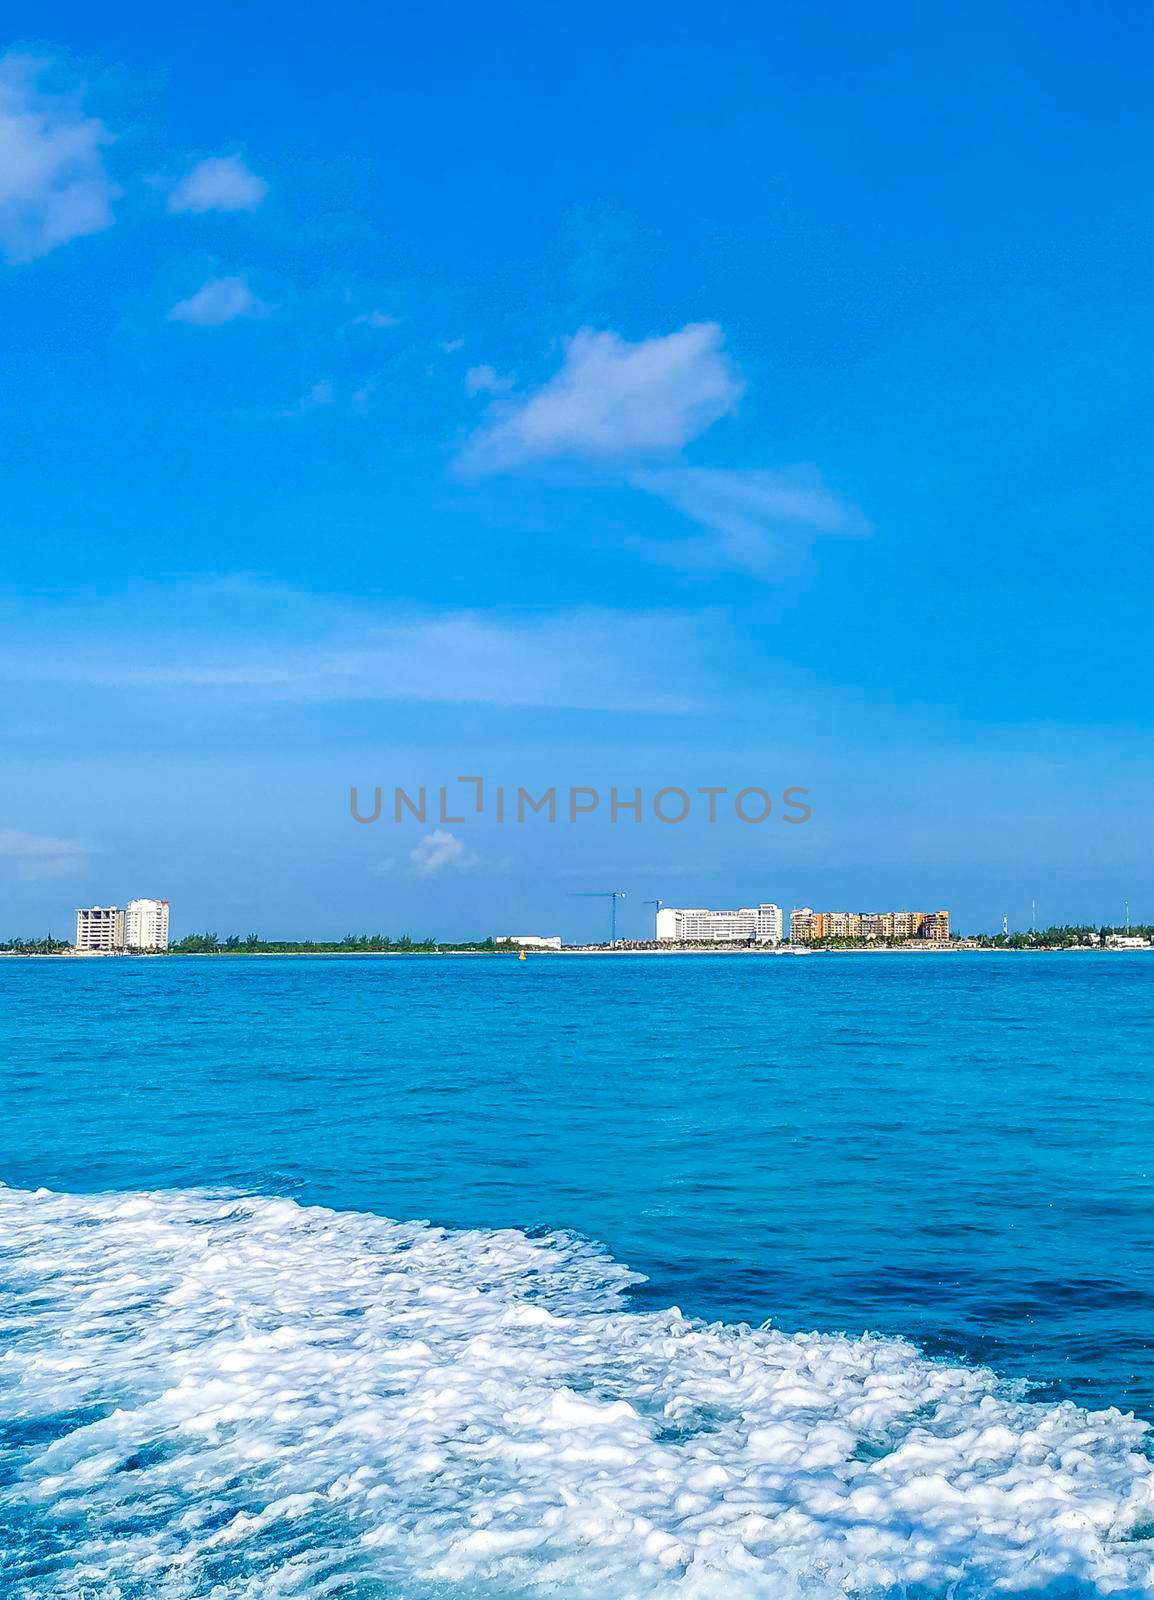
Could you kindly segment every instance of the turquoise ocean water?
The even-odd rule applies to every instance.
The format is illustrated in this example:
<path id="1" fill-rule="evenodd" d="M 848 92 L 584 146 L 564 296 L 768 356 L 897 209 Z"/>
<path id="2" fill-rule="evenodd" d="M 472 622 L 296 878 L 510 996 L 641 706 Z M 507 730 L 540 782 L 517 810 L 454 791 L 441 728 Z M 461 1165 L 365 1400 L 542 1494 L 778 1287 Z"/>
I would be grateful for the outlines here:
<path id="1" fill-rule="evenodd" d="M 1154 1492 L 1139 1418 L 1154 1418 L 1154 958 L 1092 954 L 927 956 L 250 959 L 0 962 L 4 1216 L 0 1341 L 7 1594 L 194 1597 L 504 1595 L 986 1594 L 1015 1586 L 1055 1595 L 1154 1592 Z"/>

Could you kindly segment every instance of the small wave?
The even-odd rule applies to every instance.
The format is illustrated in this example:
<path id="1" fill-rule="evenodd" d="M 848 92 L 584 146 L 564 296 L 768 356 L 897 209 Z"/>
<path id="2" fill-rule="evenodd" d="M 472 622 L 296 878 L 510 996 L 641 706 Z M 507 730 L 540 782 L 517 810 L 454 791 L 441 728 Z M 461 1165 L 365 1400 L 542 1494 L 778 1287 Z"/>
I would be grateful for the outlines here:
<path id="1" fill-rule="evenodd" d="M 20 1600 L 272 1600 L 276 1597 L 570 1596 L 588 1600 L 744 1600 L 839 1596 L 1127 1595 L 1154 1594 L 1154 1467 L 1144 1453 L 1145 1425 L 1121 1413 L 1028 1403 L 988 1371 L 932 1361 L 901 1340 L 779 1333 L 627 1309 L 623 1297 L 637 1277 L 579 1238 L 505 1231 L 458 1232 L 265 1198 L 195 1191 L 70 1196 L 0 1188 L 0 1383 L 3 1387 L 3 1592 Z"/>

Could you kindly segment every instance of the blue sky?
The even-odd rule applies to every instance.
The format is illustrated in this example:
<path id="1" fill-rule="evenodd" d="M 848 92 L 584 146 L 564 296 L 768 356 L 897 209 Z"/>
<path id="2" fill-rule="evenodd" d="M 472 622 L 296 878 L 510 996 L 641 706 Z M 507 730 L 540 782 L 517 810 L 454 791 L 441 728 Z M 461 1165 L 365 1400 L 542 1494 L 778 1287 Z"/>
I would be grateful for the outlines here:
<path id="1" fill-rule="evenodd" d="M 167 893 L 177 927 L 326 935 L 364 928 L 470 936 L 510 930 L 592 934 L 603 917 L 577 890 L 625 888 L 624 930 L 647 928 L 645 902 L 948 906 L 966 928 L 1044 920 L 1154 916 L 1148 830 L 1151 798 L 1149 377 L 1154 355 L 1149 14 L 1046 7 L 649 6 L 392 8 L 366 4 L 93 8 L 47 0 L 0 66 L 0 285 L 4 355 L 0 616 L 0 934 L 69 928 L 73 905 Z M 509 824 L 352 823 L 348 787 L 436 786 L 476 772 L 493 786 L 766 787 L 779 801 L 770 822 Z M 779 796 L 788 785 L 809 789 L 810 822 L 786 825 Z"/>

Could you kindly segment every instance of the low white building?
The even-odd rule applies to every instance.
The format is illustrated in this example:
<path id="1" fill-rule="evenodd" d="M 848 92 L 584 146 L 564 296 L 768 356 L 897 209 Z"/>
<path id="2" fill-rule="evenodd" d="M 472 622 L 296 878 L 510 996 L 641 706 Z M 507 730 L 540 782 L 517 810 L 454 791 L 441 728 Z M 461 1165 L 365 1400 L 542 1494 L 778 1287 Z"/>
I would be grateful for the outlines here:
<path id="1" fill-rule="evenodd" d="M 148 899 L 136 899 L 129 902 L 124 913 L 124 944 L 128 949 L 158 951 L 167 950 L 169 943 L 169 904 L 168 900 Z"/>
<path id="2" fill-rule="evenodd" d="M 505 935 L 495 937 L 495 942 L 499 944 L 509 944 L 529 948 L 560 950 L 562 946 L 561 936 L 549 936 L 523 935 L 519 936 Z"/>
<path id="3" fill-rule="evenodd" d="M 124 932 L 125 926 L 125 914 L 118 906 L 77 908 L 75 947 L 78 951 L 110 953 L 123 950 L 125 946 Z"/>
<path id="4" fill-rule="evenodd" d="M 725 943 L 730 942 L 775 944 L 781 942 L 783 934 L 783 914 L 779 905 L 764 903 L 756 907 L 717 911 L 701 908 L 685 908 L 661 907 L 656 916 L 656 941 L 661 942 Z"/>

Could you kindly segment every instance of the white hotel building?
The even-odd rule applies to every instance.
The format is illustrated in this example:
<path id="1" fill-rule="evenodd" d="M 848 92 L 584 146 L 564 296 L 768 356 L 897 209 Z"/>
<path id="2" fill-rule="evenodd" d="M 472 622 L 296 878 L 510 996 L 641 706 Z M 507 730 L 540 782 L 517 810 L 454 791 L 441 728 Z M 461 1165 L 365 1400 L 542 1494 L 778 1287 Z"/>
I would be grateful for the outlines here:
<path id="1" fill-rule="evenodd" d="M 776 944 L 783 938 L 783 912 L 776 904 L 762 904 L 755 908 L 745 908 L 729 911 L 715 911 L 706 909 L 661 907 L 656 915 L 656 941 L 663 942 L 726 943 L 730 942 Z"/>
<path id="2" fill-rule="evenodd" d="M 94 907 L 77 910 L 75 948 L 82 951 L 110 953 L 124 949 L 124 911 L 117 907 Z"/>
<path id="3" fill-rule="evenodd" d="M 169 904 L 168 900 L 146 899 L 137 899 L 129 902 L 125 910 L 124 931 L 125 946 L 129 949 L 152 950 L 167 950 L 169 942 Z"/>
<path id="4" fill-rule="evenodd" d="M 79 951 L 110 953 L 132 950 L 165 951 L 169 944 L 169 904 L 167 900 L 137 899 L 129 902 L 125 908 L 111 907 L 82 908 L 77 910 L 75 948 Z"/>

